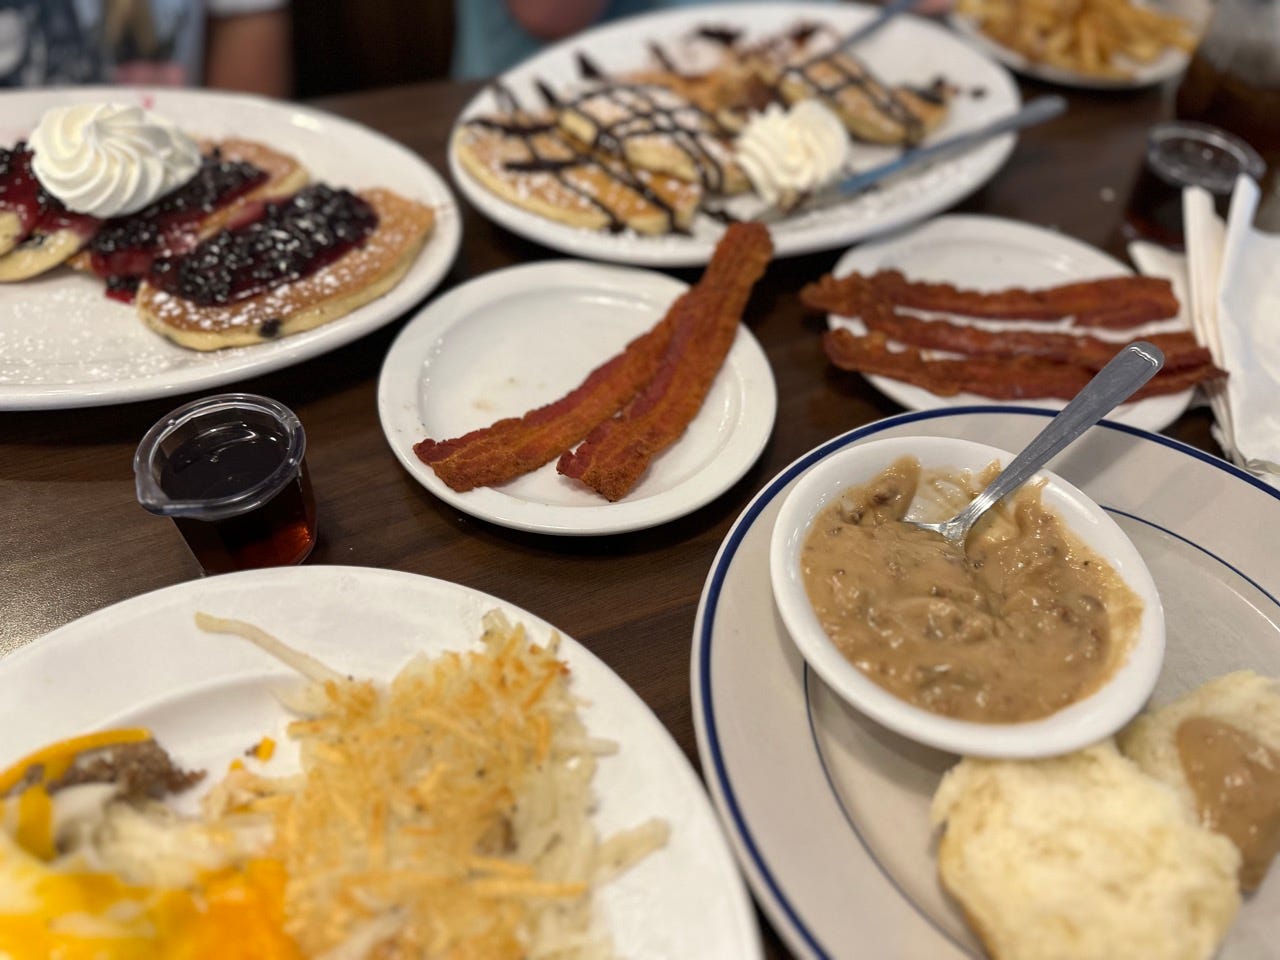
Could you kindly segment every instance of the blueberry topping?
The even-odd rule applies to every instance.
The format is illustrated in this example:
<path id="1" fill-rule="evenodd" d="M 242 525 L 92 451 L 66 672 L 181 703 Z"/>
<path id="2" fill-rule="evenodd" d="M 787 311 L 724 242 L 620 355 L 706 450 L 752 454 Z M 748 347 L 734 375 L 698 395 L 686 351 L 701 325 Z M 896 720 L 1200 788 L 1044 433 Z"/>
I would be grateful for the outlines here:
<path id="1" fill-rule="evenodd" d="M 201 306 L 224 305 L 302 278 L 339 258 L 349 250 L 362 244 L 377 226 L 377 214 L 367 202 L 349 191 L 314 183 L 287 199 L 264 204 L 260 218 L 246 225 L 214 235 L 185 255 L 156 259 L 149 280 L 159 288 Z"/>

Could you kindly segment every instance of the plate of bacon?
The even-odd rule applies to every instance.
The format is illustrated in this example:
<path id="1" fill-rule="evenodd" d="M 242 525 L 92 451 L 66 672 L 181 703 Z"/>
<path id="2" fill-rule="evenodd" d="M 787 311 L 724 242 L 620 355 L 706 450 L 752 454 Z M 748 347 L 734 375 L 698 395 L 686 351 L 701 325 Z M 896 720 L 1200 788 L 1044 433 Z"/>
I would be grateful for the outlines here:
<path id="1" fill-rule="evenodd" d="M 350 342 L 409 311 L 439 282 L 452 262 L 460 241 L 460 220 L 450 190 L 441 177 L 417 155 L 371 129 L 319 111 L 249 96 L 201 91 L 70 88 L 0 93 L 0 410 L 82 407 L 143 400 L 219 386 L 288 366 Z M 93 215 L 72 214 L 43 179 L 35 139 L 49 116 L 88 115 L 74 143 L 92 144 L 107 116 L 142 125 L 138 113 L 179 132 L 198 149 L 195 174 L 133 208 Z M 120 162 L 120 180 L 139 179 L 158 155 L 139 153 Z"/>
<path id="2" fill-rule="evenodd" d="M 463 512 L 510 528 L 562 535 L 600 535 L 645 528 L 680 517 L 711 501 L 743 476 L 756 460 L 772 432 L 777 392 L 766 356 L 741 319 L 753 287 L 773 253 L 767 229 L 757 224 L 735 224 L 727 230 L 703 276 L 693 287 L 649 271 L 572 261 L 540 262 L 492 272 L 448 292 L 407 324 L 387 356 L 379 381 L 378 402 L 382 427 L 397 458 L 426 489 Z"/>
<path id="3" fill-rule="evenodd" d="M 1196 384 L 1223 375 L 1189 329 L 1177 293 L 1165 279 L 1137 276 L 1123 263 L 1084 243 L 1042 227 L 985 216 L 949 215 L 846 253 L 831 273 L 804 288 L 801 298 L 808 308 L 829 313 L 823 350 L 837 367 L 863 373 L 875 387 L 907 408 L 917 410 L 997 402 L 1060 410 L 1124 344 L 1141 338 L 1156 343 L 1166 354 L 1165 368 L 1133 400 L 1115 409 L 1110 419 L 1155 431 L 1165 428 L 1186 409 Z"/>

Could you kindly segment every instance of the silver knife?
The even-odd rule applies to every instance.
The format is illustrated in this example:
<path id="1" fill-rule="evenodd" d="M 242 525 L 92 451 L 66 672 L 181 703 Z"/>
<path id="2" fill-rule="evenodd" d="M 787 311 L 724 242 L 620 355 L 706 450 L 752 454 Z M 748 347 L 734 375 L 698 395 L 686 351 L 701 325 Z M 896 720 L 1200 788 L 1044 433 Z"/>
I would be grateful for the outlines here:
<path id="1" fill-rule="evenodd" d="M 861 27 L 855 30 L 840 42 L 836 49 L 840 51 L 845 50 L 866 39 L 900 14 L 907 11 L 920 0 L 891 0 L 882 6 L 873 19 Z"/>
<path id="2" fill-rule="evenodd" d="M 856 173 L 817 192 L 787 210 L 772 207 L 751 219 L 766 223 L 776 222 L 797 213 L 838 204 L 901 172 L 974 147 L 997 136 L 1042 123 L 1061 115 L 1067 107 L 1066 99 L 1057 95 L 1049 95 L 1035 99 L 1016 112 L 986 125 L 939 141 L 935 143 L 906 151 L 893 160 L 867 170 Z"/>

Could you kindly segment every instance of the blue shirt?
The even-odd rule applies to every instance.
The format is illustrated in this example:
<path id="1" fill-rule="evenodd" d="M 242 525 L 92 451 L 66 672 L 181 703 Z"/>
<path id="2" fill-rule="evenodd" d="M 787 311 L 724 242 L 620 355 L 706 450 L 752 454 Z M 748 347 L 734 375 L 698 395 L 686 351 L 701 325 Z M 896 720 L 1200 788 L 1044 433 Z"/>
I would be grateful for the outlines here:
<path id="1" fill-rule="evenodd" d="M 471 79 L 492 77 L 502 73 L 541 49 L 546 44 L 525 31 L 512 16 L 504 0 L 457 0 L 454 50 L 451 73 L 455 79 Z M 705 4 L 708 0 L 611 0 L 598 22 L 620 18 L 651 10 Z"/>

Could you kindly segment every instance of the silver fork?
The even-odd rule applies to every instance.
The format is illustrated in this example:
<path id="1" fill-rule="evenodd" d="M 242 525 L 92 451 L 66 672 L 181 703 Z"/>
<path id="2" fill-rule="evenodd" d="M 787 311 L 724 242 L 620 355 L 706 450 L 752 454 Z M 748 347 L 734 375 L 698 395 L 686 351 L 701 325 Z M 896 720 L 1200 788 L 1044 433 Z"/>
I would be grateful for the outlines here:
<path id="1" fill-rule="evenodd" d="M 954 518 L 938 523 L 903 520 L 939 534 L 948 541 L 963 547 L 969 532 L 981 515 L 1032 477 L 1049 460 L 1148 381 L 1164 365 L 1164 355 L 1158 347 L 1146 341 L 1138 341 L 1127 346 L 1108 362 L 999 475 Z"/>

